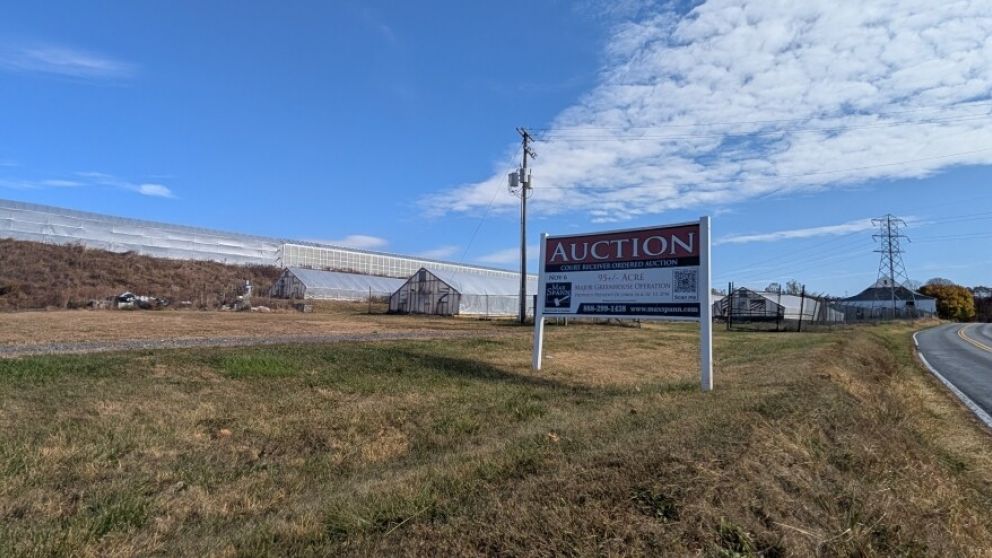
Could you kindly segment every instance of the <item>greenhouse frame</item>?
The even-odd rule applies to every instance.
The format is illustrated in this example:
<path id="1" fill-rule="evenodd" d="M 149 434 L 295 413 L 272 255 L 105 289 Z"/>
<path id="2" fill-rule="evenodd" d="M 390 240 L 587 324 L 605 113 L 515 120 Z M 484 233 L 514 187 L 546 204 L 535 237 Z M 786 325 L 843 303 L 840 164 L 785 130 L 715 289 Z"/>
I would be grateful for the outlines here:
<path id="1" fill-rule="evenodd" d="M 470 315 L 490 317 L 519 315 L 519 274 L 516 278 L 491 277 L 462 272 L 421 268 L 390 296 L 390 312 L 397 313 L 443 315 Z M 527 314 L 533 316 L 534 296 L 537 289 L 537 279 L 529 277 L 527 284 Z"/>
<path id="2" fill-rule="evenodd" d="M 741 286 L 732 292 L 732 296 L 723 296 L 712 300 L 713 316 L 722 319 L 732 319 L 736 321 L 756 321 L 796 320 L 801 319 L 810 321 L 831 322 L 839 322 L 844 320 L 843 312 L 836 310 L 818 297 L 808 296 L 803 297 L 776 292 L 752 290 Z"/>
<path id="3" fill-rule="evenodd" d="M 403 279 L 373 276 L 369 275 L 298 268 L 286 269 L 273 285 L 271 295 L 278 298 L 330 300 L 365 300 L 371 298 L 387 298 L 404 283 Z"/>

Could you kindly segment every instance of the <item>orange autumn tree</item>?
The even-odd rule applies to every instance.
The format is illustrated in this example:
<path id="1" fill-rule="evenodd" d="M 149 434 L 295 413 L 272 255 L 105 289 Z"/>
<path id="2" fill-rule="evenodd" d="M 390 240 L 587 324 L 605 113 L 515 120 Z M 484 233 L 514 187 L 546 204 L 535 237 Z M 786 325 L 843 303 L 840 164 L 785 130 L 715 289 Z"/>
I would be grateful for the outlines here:
<path id="1" fill-rule="evenodd" d="M 935 298 L 937 303 L 937 310 L 940 318 L 961 321 L 973 321 L 976 315 L 974 296 L 968 288 L 948 282 L 928 281 L 928 283 L 920 289 L 919 293 Z"/>

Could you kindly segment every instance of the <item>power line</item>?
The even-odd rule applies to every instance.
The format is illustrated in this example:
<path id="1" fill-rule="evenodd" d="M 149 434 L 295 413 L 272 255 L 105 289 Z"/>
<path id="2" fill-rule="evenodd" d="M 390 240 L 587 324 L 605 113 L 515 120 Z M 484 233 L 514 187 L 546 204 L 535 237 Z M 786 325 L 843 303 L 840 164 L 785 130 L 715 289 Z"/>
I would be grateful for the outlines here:
<path id="1" fill-rule="evenodd" d="M 914 242 L 916 243 L 929 243 L 955 239 L 970 239 L 987 238 L 992 237 L 992 233 L 961 233 L 963 234 L 946 235 L 930 237 L 924 237 Z"/>
<path id="2" fill-rule="evenodd" d="M 992 151 L 992 146 L 979 149 L 936 156 L 917 158 L 887 163 L 827 171 L 821 171 L 788 175 L 778 175 L 763 177 L 756 177 L 751 180 L 768 180 L 798 178 L 863 170 L 903 165 L 918 162 L 956 157 L 983 152 Z M 551 190 L 574 191 L 578 189 L 591 190 L 591 186 L 547 186 L 541 190 Z M 746 179 L 706 180 L 705 184 L 742 184 Z M 750 199 L 758 199 L 772 195 L 781 190 L 779 189 L 762 194 Z"/>
<path id="3" fill-rule="evenodd" d="M 654 129 L 662 127 L 667 128 L 693 128 L 705 126 L 761 124 L 787 122 L 802 122 L 818 118 L 817 115 L 799 118 L 771 119 L 740 121 L 719 121 L 706 123 L 684 124 L 668 124 L 648 126 L 603 127 L 572 127 L 563 129 L 613 131 L 621 131 L 631 129 Z M 925 107 L 895 111 L 863 112 L 853 112 L 847 116 L 881 116 L 943 110 L 956 110 L 962 108 L 992 106 L 992 101 L 961 103 L 950 105 L 932 105 Z M 543 127 L 529 127 L 530 130 L 542 132 L 555 130 L 564 128 Z"/>
<path id="4" fill-rule="evenodd" d="M 737 280 L 746 282 L 770 275 L 788 275 L 795 271 L 801 271 L 808 266 L 851 257 L 849 253 L 831 256 L 814 255 L 796 259 L 791 259 L 795 255 L 815 250 L 831 245 L 831 251 L 845 249 L 861 242 L 861 239 L 851 239 L 852 236 L 861 234 L 865 231 L 854 231 L 828 240 L 794 250 L 780 253 L 756 262 L 760 264 L 773 263 L 772 265 L 741 267 L 721 272 L 718 279 L 732 277 Z M 914 243 L 926 243 L 941 242 L 945 240 L 991 238 L 992 233 L 978 232 L 918 238 Z M 961 222 L 992 219 L 992 211 L 956 216 L 947 216 L 931 221 L 932 223 Z M 990 196 L 977 196 L 951 203 L 956 204 L 973 199 L 979 199 Z M 848 241 L 838 245 L 835 243 L 847 240 L 855 240 L 855 244 Z"/>
<path id="5" fill-rule="evenodd" d="M 461 260 L 464 261 L 470 248 L 472 245 L 482 225 L 486 220 L 493 205 L 501 189 L 497 187 L 491 199 L 486 207 L 469 240 L 461 256 Z"/>
<path id="6" fill-rule="evenodd" d="M 731 272 L 731 274 L 721 274 L 720 277 L 732 277 L 736 280 L 747 281 L 752 281 L 762 276 L 771 275 L 790 275 L 796 272 L 803 271 L 814 265 L 821 265 L 829 262 L 845 260 L 850 260 L 852 256 L 851 252 L 846 251 L 838 254 L 820 255 L 811 258 L 799 259 L 781 263 L 777 265 L 763 267 L 750 270 Z M 854 244 L 848 245 L 853 248 Z"/>
<path id="7" fill-rule="evenodd" d="M 950 223 L 977 221 L 992 219 L 992 212 L 982 212 L 974 214 L 955 216 L 946 216 L 939 218 L 931 219 L 923 224 Z"/>
<path id="8" fill-rule="evenodd" d="M 942 119 L 890 122 L 862 125 L 839 126 L 815 128 L 786 128 L 750 131 L 737 133 L 729 132 L 722 134 L 704 134 L 673 136 L 667 135 L 654 136 L 640 135 L 622 135 L 595 137 L 568 135 L 568 130 L 563 130 L 539 137 L 537 141 L 548 142 L 560 140 L 570 142 L 604 142 L 627 141 L 674 141 L 698 139 L 723 139 L 729 136 L 760 136 L 790 133 L 813 133 L 851 131 L 866 129 L 874 129 L 901 126 L 908 126 L 988 119 L 992 114 L 983 114 Z"/>
<path id="9" fill-rule="evenodd" d="M 788 265 L 792 265 L 799 261 L 804 261 L 810 258 L 816 259 L 823 255 L 818 253 L 795 260 L 791 259 L 793 256 L 813 251 L 845 240 L 840 246 L 854 245 L 850 240 L 856 240 L 859 242 L 862 240 L 851 238 L 866 232 L 858 230 L 845 234 L 836 236 L 810 246 L 806 246 L 795 250 L 785 252 L 781 252 L 772 257 L 763 260 L 756 263 L 763 263 L 774 262 L 769 266 L 760 267 L 749 266 L 745 268 L 737 268 L 721 273 L 721 277 L 760 270 L 773 270 Z"/>

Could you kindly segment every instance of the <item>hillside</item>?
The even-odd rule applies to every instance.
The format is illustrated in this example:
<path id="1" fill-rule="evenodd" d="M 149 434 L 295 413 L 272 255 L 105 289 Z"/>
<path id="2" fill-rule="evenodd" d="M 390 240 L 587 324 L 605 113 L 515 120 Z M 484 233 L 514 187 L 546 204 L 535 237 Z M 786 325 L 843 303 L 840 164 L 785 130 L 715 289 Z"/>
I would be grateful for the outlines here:
<path id="1" fill-rule="evenodd" d="M 172 303 L 190 301 L 193 307 L 216 307 L 237 295 L 245 279 L 251 280 L 258 294 L 266 294 L 281 271 L 273 266 L 242 266 L 203 261 L 168 260 L 129 253 L 117 253 L 86 248 L 76 245 L 64 246 L 5 239 L 0 239 L 0 311 L 52 308 L 84 308 L 93 300 L 101 300 L 118 295 L 125 291 L 167 299 Z"/>

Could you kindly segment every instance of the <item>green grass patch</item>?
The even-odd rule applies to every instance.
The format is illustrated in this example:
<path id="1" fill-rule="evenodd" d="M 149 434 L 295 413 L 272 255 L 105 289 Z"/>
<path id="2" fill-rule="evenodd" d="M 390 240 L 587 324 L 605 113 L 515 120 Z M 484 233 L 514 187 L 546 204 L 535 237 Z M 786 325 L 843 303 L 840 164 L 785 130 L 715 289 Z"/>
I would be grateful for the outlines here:
<path id="1" fill-rule="evenodd" d="M 223 374 L 230 378 L 240 379 L 263 378 L 277 378 L 294 375 L 300 371 L 300 362 L 289 355 L 278 353 L 257 353 L 251 352 L 247 354 L 237 354 L 221 356 L 213 360 L 212 364 Z"/>
<path id="2" fill-rule="evenodd" d="M 0 359 L 0 384 L 16 385 L 26 383 L 44 383 L 61 380 L 67 377 L 78 378 L 82 377 L 91 379 L 112 377 L 120 374 L 131 360 L 115 355 L 66 355 L 64 356 L 38 356 L 19 359 Z"/>

